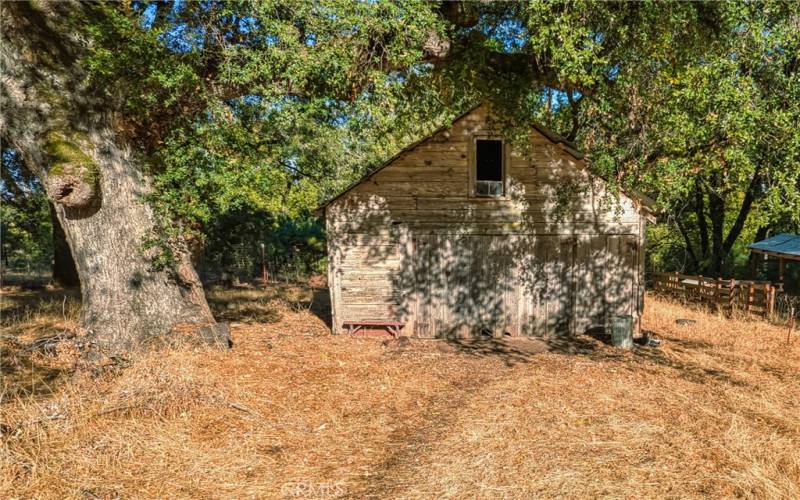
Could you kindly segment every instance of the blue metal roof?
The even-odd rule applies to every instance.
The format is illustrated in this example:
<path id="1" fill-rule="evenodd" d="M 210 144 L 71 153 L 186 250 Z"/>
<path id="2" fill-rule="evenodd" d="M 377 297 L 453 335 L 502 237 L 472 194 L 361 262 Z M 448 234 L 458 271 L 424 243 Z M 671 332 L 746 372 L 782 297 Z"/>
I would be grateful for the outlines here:
<path id="1" fill-rule="evenodd" d="M 788 255 L 796 257 L 800 257 L 800 235 L 783 233 L 749 245 L 748 248 L 766 253 L 782 255 Z"/>

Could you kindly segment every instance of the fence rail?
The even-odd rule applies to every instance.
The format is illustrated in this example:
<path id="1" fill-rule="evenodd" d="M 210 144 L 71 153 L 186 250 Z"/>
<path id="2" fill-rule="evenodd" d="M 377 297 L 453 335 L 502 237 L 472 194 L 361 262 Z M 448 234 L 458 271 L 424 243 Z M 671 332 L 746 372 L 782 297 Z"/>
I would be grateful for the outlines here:
<path id="1" fill-rule="evenodd" d="M 715 308 L 726 310 L 738 309 L 750 313 L 771 317 L 775 309 L 776 296 L 780 290 L 770 282 L 727 279 L 719 279 L 675 273 L 655 273 L 653 277 L 654 291 L 682 298 L 688 301 L 703 303 Z"/>

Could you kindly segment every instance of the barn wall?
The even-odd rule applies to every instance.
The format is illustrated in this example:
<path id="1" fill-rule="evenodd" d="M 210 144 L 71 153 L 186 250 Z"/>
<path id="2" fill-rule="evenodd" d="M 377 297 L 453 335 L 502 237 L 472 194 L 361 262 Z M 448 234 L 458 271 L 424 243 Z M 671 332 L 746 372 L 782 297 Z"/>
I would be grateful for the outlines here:
<path id="1" fill-rule="evenodd" d="M 440 134 L 404 154 L 326 208 L 330 256 L 330 279 L 335 331 L 345 319 L 399 319 L 408 323 L 405 333 L 423 336 L 468 335 L 486 328 L 496 334 L 524 335 L 582 331 L 604 323 L 605 314 L 638 314 L 641 308 L 644 221 L 631 200 L 623 197 L 620 204 L 608 206 L 600 183 L 590 177 L 575 158 L 540 134 L 532 133 L 530 150 L 525 155 L 506 149 L 507 197 L 500 199 L 470 197 L 470 159 L 473 136 L 492 133 L 486 109 L 482 107 L 453 124 L 447 137 Z"/>

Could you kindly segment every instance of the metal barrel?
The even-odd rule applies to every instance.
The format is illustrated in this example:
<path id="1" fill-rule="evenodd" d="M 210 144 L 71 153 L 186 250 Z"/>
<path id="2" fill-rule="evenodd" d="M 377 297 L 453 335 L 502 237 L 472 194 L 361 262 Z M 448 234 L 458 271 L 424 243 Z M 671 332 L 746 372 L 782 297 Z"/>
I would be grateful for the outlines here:
<path id="1" fill-rule="evenodd" d="M 633 347 L 633 319 L 631 315 L 615 315 L 611 317 L 610 325 L 612 345 L 619 348 L 629 349 Z"/>

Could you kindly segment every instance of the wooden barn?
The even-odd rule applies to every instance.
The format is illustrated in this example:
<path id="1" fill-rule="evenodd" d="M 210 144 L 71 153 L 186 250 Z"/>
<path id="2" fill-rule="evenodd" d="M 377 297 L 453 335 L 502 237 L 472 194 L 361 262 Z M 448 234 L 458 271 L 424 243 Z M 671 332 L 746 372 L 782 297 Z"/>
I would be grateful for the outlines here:
<path id="1" fill-rule="evenodd" d="M 480 105 L 461 116 L 452 123 L 406 149 L 319 208 L 326 220 L 329 256 L 329 282 L 334 333 L 386 327 L 390 332 L 419 337 L 513 336 L 571 334 L 606 325 L 611 315 L 630 315 L 637 330 L 643 306 L 643 277 L 645 222 L 652 216 L 641 200 L 624 195 L 610 197 L 601 181 L 588 173 L 578 150 L 542 126 L 530 131 L 530 147 L 513 149 L 502 137 L 488 105 Z"/>

